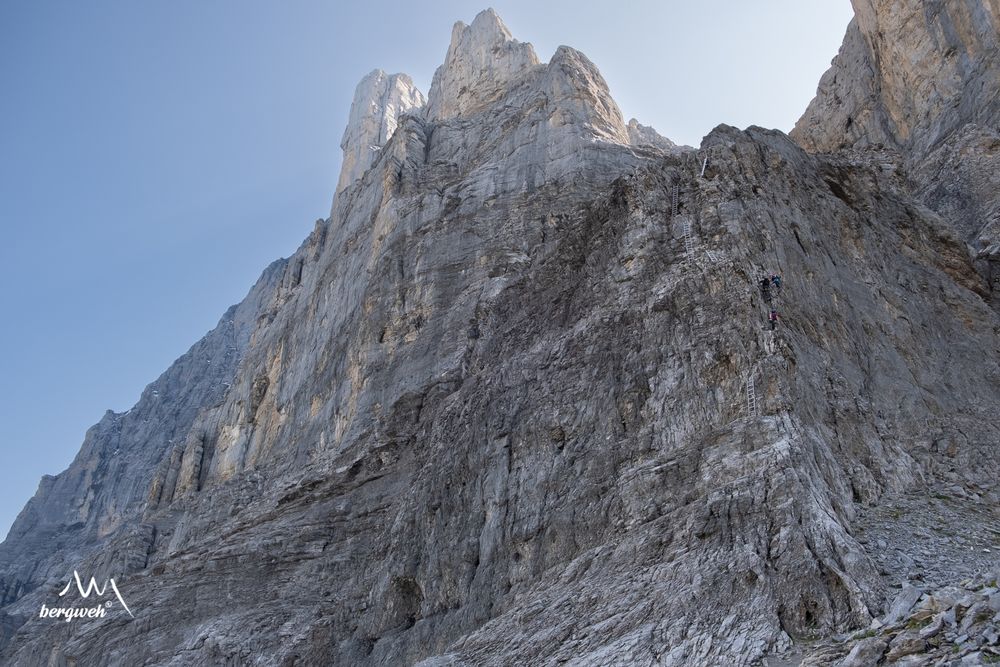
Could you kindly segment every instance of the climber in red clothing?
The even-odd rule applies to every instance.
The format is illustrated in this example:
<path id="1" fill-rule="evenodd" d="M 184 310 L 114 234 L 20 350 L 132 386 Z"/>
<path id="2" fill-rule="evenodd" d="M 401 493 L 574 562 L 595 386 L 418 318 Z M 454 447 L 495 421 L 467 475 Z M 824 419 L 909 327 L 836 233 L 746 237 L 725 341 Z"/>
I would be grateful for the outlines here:
<path id="1" fill-rule="evenodd" d="M 771 309 L 769 316 L 770 328 L 772 331 L 775 330 L 777 322 L 778 322 L 779 318 L 777 311 L 775 309 Z"/>

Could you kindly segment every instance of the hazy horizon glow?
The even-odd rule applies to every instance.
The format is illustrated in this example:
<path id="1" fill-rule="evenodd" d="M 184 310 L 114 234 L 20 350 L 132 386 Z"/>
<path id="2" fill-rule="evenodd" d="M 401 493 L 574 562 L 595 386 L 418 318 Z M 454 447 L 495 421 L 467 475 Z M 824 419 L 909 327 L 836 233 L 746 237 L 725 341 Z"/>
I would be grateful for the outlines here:
<path id="1" fill-rule="evenodd" d="M 469 22 L 486 4 L 448 0 L 427 5 L 377 1 L 347 8 L 316 0 L 277 4 L 264 1 L 140 3 L 12 0 L 0 7 L 0 147 L 0 199 L 3 343 L 0 395 L 0 536 L 34 492 L 41 475 L 62 472 L 79 449 L 85 432 L 109 408 L 126 411 L 154 378 L 217 322 L 227 306 L 241 299 L 267 263 L 293 252 L 329 207 L 340 164 L 339 144 L 356 82 L 373 68 L 409 73 L 424 93 L 446 52 L 453 22 Z M 562 0 L 545 3 L 511 0 L 491 3 L 518 40 L 530 42 L 544 61 L 563 43 L 584 52 L 601 70 L 623 112 L 677 142 L 695 146 L 716 124 L 760 125 L 788 131 L 805 108 L 841 42 L 852 12 L 849 2 L 807 3 L 779 0 L 762 3 L 643 1 L 615 7 Z"/>

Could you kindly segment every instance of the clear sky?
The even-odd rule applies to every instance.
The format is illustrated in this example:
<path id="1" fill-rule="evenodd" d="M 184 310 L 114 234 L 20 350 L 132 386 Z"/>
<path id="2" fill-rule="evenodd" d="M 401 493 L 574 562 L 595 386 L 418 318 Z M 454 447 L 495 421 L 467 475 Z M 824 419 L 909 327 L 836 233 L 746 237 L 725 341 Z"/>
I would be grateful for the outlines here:
<path id="1" fill-rule="evenodd" d="M 0 7 L 0 516 L 1 536 L 36 488 L 41 474 L 63 471 L 79 448 L 85 431 L 108 409 L 127 410 L 148 383 L 215 324 L 227 306 L 240 300 L 266 264 L 293 251 L 328 209 L 340 164 L 339 142 L 356 82 L 374 67 L 409 73 L 424 93 L 447 48 L 453 22 L 470 21 L 487 2 L 336 2 L 315 0 L 169 0 L 151 1 L 5 0 Z M 815 92 L 816 84 L 838 49 L 852 12 L 848 0 L 680 1 L 608 2 L 496 0 L 493 6 L 519 40 L 531 42 L 544 61 L 562 43 L 583 51 L 599 66 L 627 119 L 634 116 L 679 143 L 694 145 L 719 122 L 790 129 Z"/>

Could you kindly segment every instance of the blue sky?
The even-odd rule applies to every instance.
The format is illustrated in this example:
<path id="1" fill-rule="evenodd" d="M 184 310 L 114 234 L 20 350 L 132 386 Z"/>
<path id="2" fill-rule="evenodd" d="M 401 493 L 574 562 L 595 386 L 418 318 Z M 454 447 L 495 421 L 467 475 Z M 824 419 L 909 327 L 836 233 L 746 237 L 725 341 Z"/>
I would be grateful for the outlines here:
<path id="1" fill-rule="evenodd" d="M 85 431 L 109 408 L 123 412 L 137 400 L 142 388 L 215 324 L 227 306 L 240 300 L 266 264 L 293 251 L 328 209 L 340 164 L 339 142 L 356 82 L 372 68 L 408 72 L 426 94 L 434 68 L 443 60 L 454 20 L 470 22 L 485 2 L 393 2 L 341 3 L 300 0 L 286 2 L 181 0 L 140 2 L 5 0 L 0 7 L 0 308 L 0 536 L 36 489 L 40 476 L 64 470 L 79 448 Z M 532 42 L 543 61 L 562 43 L 583 51 L 599 66 L 623 112 L 678 142 L 694 145 L 719 122 L 790 129 L 805 107 L 841 41 L 852 12 L 848 1 L 683 2 L 662 0 L 616 4 L 511 0 L 492 4 L 519 40 Z"/>

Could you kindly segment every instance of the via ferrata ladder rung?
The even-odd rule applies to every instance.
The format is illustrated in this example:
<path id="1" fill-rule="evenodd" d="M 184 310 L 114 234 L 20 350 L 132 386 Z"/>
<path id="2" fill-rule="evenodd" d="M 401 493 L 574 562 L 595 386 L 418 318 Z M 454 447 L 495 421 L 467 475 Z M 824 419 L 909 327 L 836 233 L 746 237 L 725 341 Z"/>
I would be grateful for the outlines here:
<path id="1" fill-rule="evenodd" d="M 692 256 L 694 248 L 691 229 L 691 223 L 690 219 L 686 219 L 683 225 L 683 229 L 685 248 L 687 254 Z"/>
<path id="2" fill-rule="evenodd" d="M 752 418 L 758 416 L 758 408 L 753 375 L 749 374 L 747 377 L 747 408 L 748 416 Z"/>

